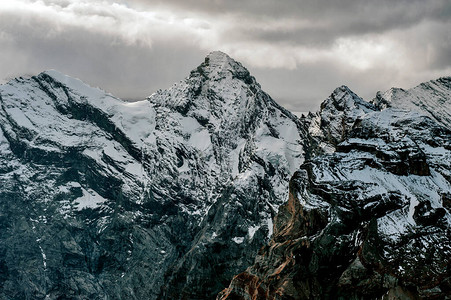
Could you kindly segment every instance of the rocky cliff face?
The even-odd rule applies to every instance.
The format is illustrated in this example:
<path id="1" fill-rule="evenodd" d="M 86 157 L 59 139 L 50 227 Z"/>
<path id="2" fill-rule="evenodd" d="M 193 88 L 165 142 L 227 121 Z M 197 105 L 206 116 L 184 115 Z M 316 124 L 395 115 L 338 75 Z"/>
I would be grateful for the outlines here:
<path id="1" fill-rule="evenodd" d="M 281 206 L 274 222 L 274 235 L 269 244 L 261 249 L 252 267 L 234 277 L 230 286 L 219 294 L 218 299 L 442 299 L 451 296 L 451 218 L 449 200 L 451 185 L 451 131 L 434 120 L 417 112 L 394 107 L 394 103 L 381 108 L 383 100 L 373 101 L 376 105 L 365 102 L 345 87 L 340 87 L 321 105 L 321 109 L 312 119 L 309 131 L 321 154 L 306 161 L 292 177 L 288 202 Z M 443 83 L 439 88 L 449 94 L 449 79 L 440 79 L 433 84 Z M 443 107 L 429 107 L 430 114 L 437 115 L 433 110 L 443 112 Z M 410 92 L 428 93 L 429 89 L 423 90 L 421 85 Z M 449 103 L 449 97 L 441 100 Z"/>
<path id="2" fill-rule="evenodd" d="M 304 158 L 302 124 L 296 117 L 278 105 L 264 92 L 246 69 L 223 53 L 214 52 L 183 81 L 142 101 L 127 103 L 77 80 L 50 70 L 34 77 L 16 79 L 0 87 L 0 223 L 0 299 L 202 299 L 214 297 L 229 281 L 231 277 L 252 263 L 257 249 L 268 240 L 272 230 L 272 219 L 278 206 L 286 199 L 289 179 Z"/>

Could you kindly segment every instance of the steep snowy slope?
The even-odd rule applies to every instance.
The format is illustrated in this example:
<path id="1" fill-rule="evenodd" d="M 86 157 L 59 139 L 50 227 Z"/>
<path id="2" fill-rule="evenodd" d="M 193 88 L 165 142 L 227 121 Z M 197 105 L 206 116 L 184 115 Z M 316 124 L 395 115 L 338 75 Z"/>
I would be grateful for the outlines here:
<path id="1" fill-rule="evenodd" d="M 28 79 L 19 78 L 0 87 L 0 207 L 0 298 L 11 299 L 35 298 L 120 299 L 202 299 L 212 297 L 227 284 L 231 277 L 251 263 L 258 248 L 267 242 L 272 230 L 272 216 L 288 194 L 288 180 L 303 160 L 303 126 L 297 118 L 274 102 L 260 87 L 246 69 L 223 53 L 214 52 L 183 81 L 142 101 L 128 103 L 53 70 Z"/>
<path id="2" fill-rule="evenodd" d="M 3 223 L 0 244 L 2 279 L 1 297 L 7 299 L 56 297 L 104 298 L 118 282 L 125 270 L 125 264 L 133 247 L 131 243 L 132 233 L 139 229 L 139 218 L 144 212 L 140 207 L 143 200 L 143 175 L 141 159 L 142 138 L 149 134 L 140 131 L 146 128 L 152 129 L 154 121 L 151 105 L 146 101 L 130 104 L 114 98 L 99 90 L 90 88 L 79 81 L 51 71 L 29 79 L 17 79 L 1 87 L 1 104 L 0 119 L 3 144 L 0 199 L 2 208 Z M 126 130 L 135 123 L 139 126 L 132 134 L 126 135 Z M 117 230 L 126 224 L 132 224 L 128 230 Z M 118 289 L 116 293 L 129 293 Z"/>
<path id="3" fill-rule="evenodd" d="M 260 251 L 253 266 L 235 277 L 230 286 L 219 295 L 218 299 L 379 299 L 444 299 L 451 294 L 451 204 L 451 132 L 428 117 L 413 111 L 396 108 L 387 108 L 381 111 L 375 106 L 365 102 L 345 87 L 339 87 L 321 106 L 321 110 L 312 117 L 310 132 L 318 148 L 317 153 L 324 153 L 306 161 L 291 179 L 289 201 L 280 208 L 275 220 L 274 234 L 270 244 Z"/>
<path id="4" fill-rule="evenodd" d="M 451 77 L 443 77 L 438 79 L 423 83 L 415 87 L 408 90 L 404 90 L 399 88 L 393 88 L 383 93 L 378 93 L 373 102 L 378 103 L 383 107 L 389 106 L 397 108 L 413 110 L 419 112 L 428 116 L 442 125 L 448 128 L 451 128 L 451 120 L 450 116 L 451 106 Z"/>

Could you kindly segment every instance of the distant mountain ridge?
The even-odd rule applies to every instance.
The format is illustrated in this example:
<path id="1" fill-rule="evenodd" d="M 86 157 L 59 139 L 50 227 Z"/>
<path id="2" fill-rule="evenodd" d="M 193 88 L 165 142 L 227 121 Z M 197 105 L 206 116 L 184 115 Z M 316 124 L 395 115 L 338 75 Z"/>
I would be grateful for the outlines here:
<path id="1" fill-rule="evenodd" d="M 212 52 L 186 79 L 141 101 L 129 103 L 54 70 L 29 78 L 19 78 L 0 86 L 0 299 L 211 299 L 228 286 L 219 297 L 264 297 L 257 299 L 314 298 L 340 291 L 343 297 L 376 297 L 397 289 L 421 296 L 446 295 L 449 279 L 449 213 L 450 185 L 449 78 L 438 79 L 401 93 L 394 90 L 378 94 L 371 103 L 363 100 L 345 86 L 337 88 L 316 113 L 300 119 L 275 102 L 260 86 L 246 68 L 222 52 Z M 410 232 L 430 238 L 423 251 L 430 251 L 432 243 L 440 242 L 443 247 L 426 260 L 416 260 L 422 252 L 397 252 L 400 238 L 406 250 L 406 238 L 420 244 L 417 236 L 405 235 Z M 380 260 L 369 248 L 377 236 L 377 245 L 389 252 Z M 372 278 L 387 278 L 389 283 L 370 287 L 364 283 Z M 418 276 L 418 282 L 394 270 L 400 266 Z M 294 248 L 305 256 L 301 259 L 289 258 Z M 306 264 L 315 264 L 315 268 L 303 274 Z M 324 277 L 321 268 L 333 269 L 330 275 Z M 297 286 L 292 279 L 307 275 Z M 232 278 L 253 264 L 244 275 Z M 430 269 L 423 269 L 429 261 L 433 264 Z M 393 222 L 403 224 L 402 228 L 392 226 Z M 327 262 L 325 254 L 337 260 Z M 336 240 L 336 247 L 325 241 Z M 385 271 L 375 267 L 379 263 Z"/>

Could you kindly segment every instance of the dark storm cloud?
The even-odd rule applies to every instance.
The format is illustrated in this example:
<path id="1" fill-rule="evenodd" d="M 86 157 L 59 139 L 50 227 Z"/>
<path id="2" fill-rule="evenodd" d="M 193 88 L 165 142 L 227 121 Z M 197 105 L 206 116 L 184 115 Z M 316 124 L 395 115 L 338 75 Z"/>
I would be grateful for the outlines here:
<path id="1" fill-rule="evenodd" d="M 428 1 L 420 0 L 383 0 L 373 1 L 337 0 L 333 1 L 327 0 L 286 0 L 280 1 L 266 0 L 171 0 L 134 0 L 130 1 L 122 1 L 123 3 L 138 4 L 142 7 L 165 6 L 170 6 L 176 9 L 182 9 L 186 11 L 194 11 L 205 12 L 209 14 L 220 14 L 233 13 L 251 16 L 261 16 L 273 18 L 278 18 L 295 17 L 312 19 L 325 18 L 348 18 L 356 17 L 356 14 L 365 15 L 375 19 L 379 16 L 384 17 L 383 13 L 390 13 L 398 14 L 400 10 L 404 10 L 405 14 L 416 14 L 431 15 L 434 19 L 438 16 L 449 16 L 449 1 L 443 0 L 432 0 Z"/>
<path id="2" fill-rule="evenodd" d="M 230 15 L 235 15 L 239 17 L 241 22 L 247 18 L 254 22 L 272 20 L 278 20 L 282 23 L 289 19 L 308 21 L 323 31 L 327 29 L 343 34 L 360 34 L 372 32 L 381 32 L 389 29 L 406 27 L 426 19 L 439 20 L 449 20 L 451 13 L 451 3 L 446 0 L 401 0 L 396 1 L 390 0 L 368 1 L 342 0 L 331 1 L 327 0 L 287 0 L 283 1 L 265 0 L 220 0 L 216 1 L 206 0 L 170 0 L 160 1 L 156 0 L 144 1 L 135 0 L 126 2 L 142 5 L 141 7 L 169 6 L 177 10 L 183 10 L 186 14 L 190 12 L 205 13 L 209 15 L 215 14 L 219 16 Z"/>
<path id="3" fill-rule="evenodd" d="M 335 42 L 337 38 L 370 34 L 379 34 L 398 29 L 405 29 L 424 21 L 432 20 L 449 23 L 451 15 L 451 2 L 446 0 L 433 0 L 429 1 L 417 0 L 411 0 L 395 1 L 391 0 L 371 1 L 339 0 L 335 1 L 321 0 L 287 0 L 283 1 L 263 0 L 251 0 L 245 1 L 239 0 L 220 0 L 216 1 L 206 0 L 170 0 L 160 1 L 156 0 L 144 1 L 135 0 L 130 3 L 140 4 L 144 7 L 167 6 L 183 11 L 187 15 L 193 12 L 224 17 L 237 22 L 230 22 L 231 26 L 225 29 L 224 37 L 240 41 L 249 41 L 249 40 L 286 45 L 301 45 L 315 47 L 328 47 Z"/>
<path id="4" fill-rule="evenodd" d="M 274 42 L 296 44 L 303 44 L 315 46 L 326 47 L 333 43 L 336 38 L 343 37 L 370 34 L 378 34 L 397 29 L 406 29 L 424 20 L 439 19 L 436 17 L 444 15 L 443 9 L 446 5 L 435 5 L 433 10 L 429 7 L 425 6 L 426 1 L 414 9 L 406 11 L 405 7 L 397 6 L 393 7 L 373 8 L 361 11 L 336 11 L 328 17 L 324 16 L 319 20 L 309 17 L 302 18 L 303 21 L 309 20 L 307 24 L 283 30 L 268 28 L 263 29 L 259 28 L 243 28 L 242 37 Z"/>
<path id="5" fill-rule="evenodd" d="M 0 2 L 0 78 L 40 72 L 52 68 L 104 89 L 122 98 L 142 98 L 160 88 L 166 88 L 184 77 L 201 62 L 207 53 L 214 50 L 222 50 L 243 63 L 277 101 L 295 111 L 315 110 L 320 102 L 337 86 L 344 84 L 369 100 L 377 90 L 384 90 L 393 86 L 410 87 L 421 82 L 451 73 L 451 2 L 444 0 L 363 1 L 345 0 L 332 1 L 320 0 L 299 1 L 241 0 L 132 0 L 113 1 L 81 0 L 9 0 Z"/>
<path id="6" fill-rule="evenodd" d="M 239 40 L 255 40 L 271 43 L 292 44 L 299 44 L 318 47 L 326 47 L 331 45 L 337 38 L 370 34 L 378 34 L 397 29 L 405 29 L 424 21 L 431 20 L 448 22 L 451 15 L 451 2 L 446 0 L 439 0 L 425 1 L 421 0 L 397 1 L 358 1 L 350 0 L 328 1 L 323 0 L 307 1 L 267 1 L 263 0 L 239 1 L 215 1 L 197 0 L 179 1 L 172 0 L 168 1 L 156 1 L 162 4 L 184 7 L 185 11 L 197 10 L 204 13 L 222 15 L 226 12 L 230 15 L 230 19 L 236 18 L 237 22 L 227 30 L 226 36 L 235 38 Z M 273 26 L 263 26 L 269 23 Z M 284 26 L 288 23 L 293 25 Z"/>

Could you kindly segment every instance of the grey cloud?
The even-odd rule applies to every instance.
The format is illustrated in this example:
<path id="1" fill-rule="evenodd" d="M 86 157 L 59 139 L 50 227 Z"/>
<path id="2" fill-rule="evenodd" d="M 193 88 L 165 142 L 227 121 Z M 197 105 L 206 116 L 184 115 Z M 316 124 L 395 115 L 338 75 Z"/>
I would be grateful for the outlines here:
<path id="1" fill-rule="evenodd" d="M 223 34 L 223 38 L 232 41 L 252 41 L 284 45 L 299 45 L 318 48 L 328 48 L 339 38 L 375 34 L 381 34 L 395 30 L 404 30 L 421 22 L 431 20 L 438 22 L 443 22 L 443 26 L 448 26 L 451 18 L 451 2 L 446 0 L 433 0 L 429 1 L 417 0 L 389 0 L 371 1 L 339 0 L 335 1 L 321 0 L 286 0 L 282 2 L 270 0 L 215 0 L 154 0 L 146 1 L 135 0 L 124 2 L 133 5 L 140 4 L 140 7 L 150 9 L 161 6 L 168 6 L 185 14 L 205 14 L 209 16 L 215 16 L 220 19 L 225 18 L 229 20 L 229 25 Z M 311 23 L 311 26 L 304 26 L 289 28 L 284 28 L 264 26 L 269 23 L 279 23 L 296 22 Z"/>
<path id="2" fill-rule="evenodd" d="M 444 70 L 451 67 L 451 20 L 444 26 L 432 23 L 423 25 L 422 27 L 415 31 L 411 30 L 399 35 L 399 39 L 403 41 L 406 44 L 411 46 L 410 53 L 417 61 L 420 66 L 425 69 L 431 69 Z"/>
<path id="3" fill-rule="evenodd" d="M 0 50 L 0 64 L 2 68 L 2 79 L 31 73 L 35 74 L 48 69 L 56 69 L 71 76 L 79 78 L 93 86 L 97 86 L 119 97 L 127 99 L 142 99 L 159 89 L 166 88 L 172 83 L 182 79 L 194 68 L 193 62 L 200 63 L 206 54 L 180 41 L 156 45 L 152 48 L 136 45 L 128 45 L 116 42 L 114 38 L 93 32 L 74 28 L 66 28 L 63 32 L 51 35 L 46 34 L 52 25 L 30 20 L 28 26 L 15 24 L 7 27 L 5 23 L 14 24 L 12 18 L 2 18 L 0 27 L 4 30 L 8 28 L 7 33 L 15 38 L 5 41 L 7 48 L 16 49 L 4 54 Z"/>
<path id="4" fill-rule="evenodd" d="M 451 2 L 447 1 L 399 1 L 384 1 L 360 2 L 341 0 L 343 1 L 317 1 L 313 3 L 304 1 L 301 5 L 290 2 L 292 5 L 280 5 L 276 2 L 267 3 L 268 10 L 261 12 L 269 14 L 279 8 L 286 14 L 278 20 L 283 23 L 289 18 L 312 22 L 313 26 L 294 28 L 284 30 L 258 27 L 247 28 L 238 24 L 236 28 L 232 26 L 226 35 L 234 35 L 243 40 L 250 39 L 285 44 L 299 44 L 317 47 L 328 47 L 338 38 L 371 34 L 378 34 L 397 29 L 405 29 L 426 20 L 434 20 L 444 22 L 450 21 L 451 15 Z M 248 16 L 240 17 L 256 18 L 256 23 L 260 22 L 264 24 L 265 20 L 258 16 L 256 11 L 250 11 Z M 259 7 L 263 11 L 264 5 Z M 270 18 L 274 18 L 273 14 Z"/>
<path id="5" fill-rule="evenodd" d="M 260 14 L 266 12 L 272 16 L 284 15 L 284 16 L 303 11 L 310 13 L 321 10 L 335 10 L 341 7 L 350 10 L 350 5 L 357 6 L 371 4 L 371 1 L 366 1 L 340 0 L 335 1 L 319 0 L 287 0 L 277 2 L 272 0 L 248 0 L 246 1 L 238 0 L 155 0 L 123 0 L 122 3 L 136 4 L 140 4 L 144 7 L 159 5 L 170 5 L 175 7 L 184 9 L 205 11 L 210 13 L 242 12 L 254 14 Z M 410 1 L 404 1 L 405 4 Z M 390 3 L 389 0 L 384 2 Z"/>
<path id="6" fill-rule="evenodd" d="M 264 0 L 217 0 L 215 1 L 207 0 L 131 0 L 122 2 L 132 4 L 139 4 L 145 8 L 151 8 L 157 6 L 170 6 L 176 9 L 187 11 L 195 11 L 221 15 L 234 13 L 251 17 L 266 17 L 271 19 L 280 18 L 299 18 L 312 20 L 325 19 L 330 19 L 335 21 L 350 22 L 357 19 L 360 22 L 365 19 L 374 24 L 384 23 L 386 15 L 396 16 L 390 20 L 393 22 L 401 22 L 403 19 L 415 17 L 417 21 L 421 18 L 449 18 L 451 14 L 451 4 L 446 0 L 432 0 L 428 1 L 418 0 L 386 0 L 372 1 L 338 0 L 334 1 L 324 0 L 286 0 L 282 1 Z"/>
<path id="7" fill-rule="evenodd" d="M 363 73 L 356 71 L 344 69 L 339 65 L 330 61 L 326 61 L 315 64 L 306 64 L 294 70 L 267 69 L 251 68 L 251 73 L 256 76 L 265 91 L 269 93 L 275 100 L 284 105 L 288 110 L 305 112 L 310 111 L 314 112 L 318 110 L 321 102 L 326 99 L 335 88 L 342 85 L 346 85 L 361 97 L 367 100 L 371 100 L 375 95 L 378 90 L 384 91 L 392 87 L 394 83 L 399 83 L 401 87 L 408 88 L 414 86 L 404 86 L 405 82 L 400 82 L 395 74 L 389 71 L 381 69 Z"/>
<path id="8" fill-rule="evenodd" d="M 431 67 L 439 69 L 443 69 L 451 67 L 451 42 L 450 44 L 448 40 L 448 45 L 438 45 L 431 56 L 431 61 L 430 63 Z"/>

